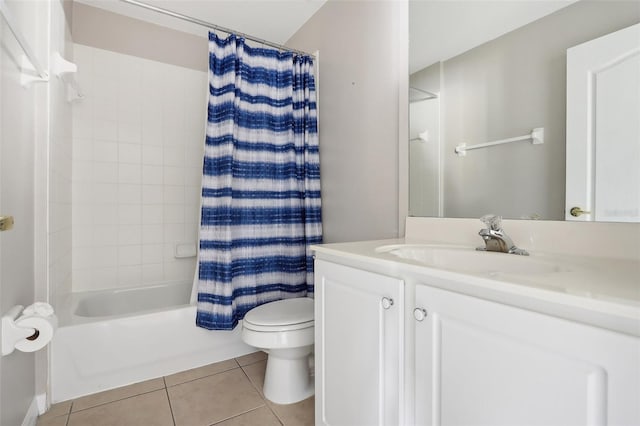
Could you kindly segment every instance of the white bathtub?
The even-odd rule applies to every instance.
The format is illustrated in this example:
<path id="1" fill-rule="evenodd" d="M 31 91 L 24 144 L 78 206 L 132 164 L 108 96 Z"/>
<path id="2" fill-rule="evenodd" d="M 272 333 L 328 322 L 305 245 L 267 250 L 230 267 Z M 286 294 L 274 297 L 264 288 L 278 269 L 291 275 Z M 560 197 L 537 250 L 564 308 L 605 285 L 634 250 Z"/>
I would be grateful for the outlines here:
<path id="1" fill-rule="evenodd" d="M 195 326 L 196 306 L 188 304 L 191 291 L 191 283 L 174 283 L 150 287 L 94 292 L 75 293 L 57 310 L 61 325 L 58 329 L 51 344 L 51 398 L 54 403 L 113 388 L 166 375 L 250 353 L 256 350 L 244 344 L 240 337 L 241 326 L 232 331 L 210 331 Z"/>

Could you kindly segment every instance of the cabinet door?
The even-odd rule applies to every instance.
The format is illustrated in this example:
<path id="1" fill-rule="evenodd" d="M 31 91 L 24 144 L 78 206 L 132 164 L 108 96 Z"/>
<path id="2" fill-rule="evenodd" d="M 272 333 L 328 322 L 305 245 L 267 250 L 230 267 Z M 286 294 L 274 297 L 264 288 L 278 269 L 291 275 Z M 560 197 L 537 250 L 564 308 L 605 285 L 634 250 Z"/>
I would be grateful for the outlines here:
<path id="1" fill-rule="evenodd" d="M 640 425 L 640 339 L 606 330 L 425 286 L 416 286 L 416 306 L 427 310 L 427 316 L 416 324 L 415 360 L 416 364 L 415 412 L 416 423 L 422 425 L 546 425 Z"/>
<path id="2" fill-rule="evenodd" d="M 402 388 L 403 308 L 403 281 L 388 277 L 318 260 L 315 265 L 315 298 L 316 424 L 337 426 L 378 425 L 397 425 L 401 423 L 400 402 Z"/>

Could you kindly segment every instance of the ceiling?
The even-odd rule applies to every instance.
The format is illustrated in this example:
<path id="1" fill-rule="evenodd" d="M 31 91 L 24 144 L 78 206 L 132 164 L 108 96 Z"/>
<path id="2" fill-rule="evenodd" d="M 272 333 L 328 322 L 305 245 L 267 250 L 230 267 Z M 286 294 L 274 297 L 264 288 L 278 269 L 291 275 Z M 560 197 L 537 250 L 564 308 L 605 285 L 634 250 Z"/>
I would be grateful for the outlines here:
<path id="1" fill-rule="evenodd" d="M 470 49 L 543 17 L 575 2 L 576 0 L 501 0 L 488 1 L 476 0 L 458 1 L 454 0 L 410 0 L 409 5 L 409 36 L 410 40 L 409 53 L 410 58 L 409 65 L 410 74 L 441 60 L 449 59 Z"/>
<path id="2" fill-rule="evenodd" d="M 284 44 L 327 0 L 187 0 L 140 0 L 141 2 L 199 19 L 207 22 L 279 44 Z M 207 29 L 201 26 L 168 16 L 117 0 L 73 0 L 81 3 L 178 30 L 204 36 L 207 36 Z"/>
<path id="3" fill-rule="evenodd" d="M 409 31 L 410 35 L 409 58 L 409 68 L 412 73 L 441 60 L 448 59 L 571 4 L 577 0 L 409 0 Z M 205 21 L 278 44 L 283 44 L 328 0 L 138 0 L 145 3 Z M 207 37 L 207 28 L 116 0 L 73 0 L 78 2 L 167 27 Z M 362 1 L 381 1 L 377 0 L 357 0 Z"/>

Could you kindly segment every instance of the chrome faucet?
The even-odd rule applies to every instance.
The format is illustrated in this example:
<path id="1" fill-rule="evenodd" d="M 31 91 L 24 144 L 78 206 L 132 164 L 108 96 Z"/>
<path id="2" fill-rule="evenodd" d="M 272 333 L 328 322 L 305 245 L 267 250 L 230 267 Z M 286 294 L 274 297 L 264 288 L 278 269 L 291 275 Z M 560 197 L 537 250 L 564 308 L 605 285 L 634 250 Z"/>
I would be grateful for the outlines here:
<path id="1" fill-rule="evenodd" d="M 480 230 L 479 234 L 483 239 L 485 243 L 485 247 L 479 247 L 475 250 L 501 252 L 526 256 L 530 255 L 527 251 L 516 247 L 510 237 L 505 234 L 501 224 L 502 217 L 490 214 L 482 217 L 480 219 L 487 227 Z"/>

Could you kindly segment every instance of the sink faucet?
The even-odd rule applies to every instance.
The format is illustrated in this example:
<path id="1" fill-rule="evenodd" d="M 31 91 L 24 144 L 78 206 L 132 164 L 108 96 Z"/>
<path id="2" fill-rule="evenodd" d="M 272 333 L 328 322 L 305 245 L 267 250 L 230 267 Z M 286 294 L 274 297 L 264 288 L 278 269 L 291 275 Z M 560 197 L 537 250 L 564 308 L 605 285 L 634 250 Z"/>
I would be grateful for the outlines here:
<path id="1" fill-rule="evenodd" d="M 486 251 L 502 252 L 506 253 L 529 256 L 528 251 L 516 247 L 510 237 L 505 234 L 501 224 L 502 217 L 490 214 L 482 217 L 480 219 L 487 227 L 480 230 L 479 234 L 483 239 L 485 243 L 485 247 L 478 247 L 477 250 Z"/>

